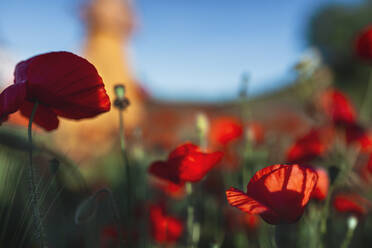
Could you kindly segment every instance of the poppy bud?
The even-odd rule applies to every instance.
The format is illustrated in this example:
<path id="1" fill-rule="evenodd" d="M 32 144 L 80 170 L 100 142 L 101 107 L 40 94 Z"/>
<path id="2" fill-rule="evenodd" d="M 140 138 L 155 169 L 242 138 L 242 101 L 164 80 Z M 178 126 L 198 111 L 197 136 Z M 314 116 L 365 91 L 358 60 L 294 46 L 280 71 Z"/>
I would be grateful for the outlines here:
<path id="1" fill-rule="evenodd" d="M 125 96 L 125 86 L 121 84 L 119 84 L 114 86 L 114 90 L 115 92 L 116 98 L 114 101 L 114 106 L 118 108 L 119 109 L 123 110 L 127 108 L 130 104 L 129 100 Z"/>
<path id="2" fill-rule="evenodd" d="M 196 117 L 196 125 L 199 132 L 203 135 L 204 135 L 208 132 L 209 128 L 209 122 L 207 116 L 203 113 L 198 113 Z"/>
<path id="3" fill-rule="evenodd" d="M 358 219 L 354 216 L 352 216 L 348 218 L 348 228 L 352 230 L 354 230 L 356 227 L 358 223 Z"/>
<path id="4" fill-rule="evenodd" d="M 116 96 L 118 100 L 123 100 L 125 97 L 125 86 L 121 84 L 117 84 L 119 85 L 115 85 L 114 88 Z"/>
<path id="5" fill-rule="evenodd" d="M 202 148 L 206 148 L 207 146 L 207 140 L 206 135 L 208 134 L 209 128 L 209 122 L 207 116 L 203 113 L 198 113 L 196 117 L 196 128 L 198 133 L 199 143 Z"/>

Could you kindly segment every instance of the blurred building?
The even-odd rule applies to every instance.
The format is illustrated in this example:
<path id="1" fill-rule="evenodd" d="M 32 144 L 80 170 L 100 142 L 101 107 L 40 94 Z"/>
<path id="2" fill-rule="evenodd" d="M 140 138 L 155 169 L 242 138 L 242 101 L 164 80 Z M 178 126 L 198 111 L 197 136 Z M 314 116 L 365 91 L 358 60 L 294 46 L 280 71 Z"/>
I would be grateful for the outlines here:
<path id="1" fill-rule="evenodd" d="M 241 98 L 230 102 L 201 103 L 193 102 L 169 102 L 151 98 L 142 89 L 134 77 L 131 70 L 127 55 L 128 42 L 135 26 L 135 20 L 130 0 L 92 0 L 83 7 L 82 14 L 86 29 L 86 37 L 83 49 L 84 56 L 96 66 L 105 83 L 106 87 L 111 99 L 115 99 L 113 89 L 115 84 L 122 83 L 126 86 L 128 97 L 131 103 L 125 114 L 125 126 L 129 135 L 136 134 L 143 144 L 152 148 L 157 147 L 161 149 L 174 146 L 182 141 L 189 140 L 196 136 L 195 128 L 195 119 L 197 114 L 202 112 L 212 119 L 217 116 L 224 115 L 230 115 L 241 116 Z M 80 161 L 104 154 L 118 141 L 117 133 L 118 127 L 118 112 L 113 108 L 109 113 L 100 116 L 93 120 L 83 121 L 77 126 L 74 121 L 62 120 L 60 129 L 56 132 L 57 140 L 64 148 L 68 147 L 66 152 L 76 160 Z M 303 118 L 294 114 L 296 106 L 288 99 L 282 98 L 280 93 L 278 98 L 268 97 L 256 99 L 249 104 L 250 110 L 255 119 L 262 120 L 268 128 L 282 129 L 294 133 L 294 128 L 289 123 L 298 126 L 303 122 Z M 247 86 L 246 78 L 243 82 L 244 90 Z M 98 143 L 100 148 L 98 153 L 96 147 Z M 246 93 L 240 92 L 244 98 Z M 141 132 L 132 132 L 136 129 Z"/>
<path id="2" fill-rule="evenodd" d="M 116 0 L 93 0 L 88 2 L 83 6 L 81 14 L 86 28 L 86 35 L 83 50 L 83 56 L 95 65 L 105 84 L 106 89 L 112 102 L 115 100 L 114 87 L 117 84 L 124 84 L 126 88 L 126 94 L 131 103 L 130 107 L 126 110 L 125 119 L 125 127 L 129 133 L 142 122 L 144 117 L 144 109 L 140 86 L 136 83 L 128 62 L 127 55 L 128 42 L 134 26 L 134 21 L 130 1 Z M 66 152 L 75 159 L 82 162 L 87 159 L 94 158 L 107 152 L 117 142 L 118 124 L 118 113 L 113 107 L 110 112 L 99 116 L 92 120 L 86 121 L 81 121 L 78 126 L 75 121 L 65 119 L 61 121 L 60 127 L 56 133 L 56 142 L 68 149 Z M 101 149 L 95 149 L 98 143 Z"/>
<path id="3" fill-rule="evenodd" d="M 227 102 L 214 102 L 210 103 L 166 101 L 152 98 L 140 85 L 136 80 L 132 72 L 128 59 L 128 44 L 135 25 L 135 19 L 130 0 L 87 0 L 81 12 L 86 31 L 85 39 L 82 49 L 83 56 L 93 63 L 104 80 L 106 89 L 112 102 L 115 98 L 113 89 L 116 84 L 124 84 L 131 104 L 125 112 L 125 127 L 129 139 L 150 148 L 169 149 L 186 140 L 196 141 L 195 119 L 198 114 L 202 112 L 210 119 L 223 115 L 227 116 L 231 115 L 239 117 L 245 116 L 242 106 L 243 102 L 248 107 L 251 119 L 262 122 L 265 128 L 271 131 L 285 132 L 295 135 L 308 127 L 309 121 L 292 96 L 293 92 L 285 89 L 247 101 L 247 86 L 249 82 L 245 76 L 242 81 L 242 86 L 235 100 Z M 118 111 L 112 106 L 112 110 L 93 119 L 80 121 L 78 125 L 76 121 L 61 119 L 60 126 L 53 136 L 60 150 L 80 164 L 89 164 L 97 158 L 115 149 L 119 149 L 118 124 Z M 11 117 L 11 122 L 20 124 L 26 123 L 18 113 Z"/>

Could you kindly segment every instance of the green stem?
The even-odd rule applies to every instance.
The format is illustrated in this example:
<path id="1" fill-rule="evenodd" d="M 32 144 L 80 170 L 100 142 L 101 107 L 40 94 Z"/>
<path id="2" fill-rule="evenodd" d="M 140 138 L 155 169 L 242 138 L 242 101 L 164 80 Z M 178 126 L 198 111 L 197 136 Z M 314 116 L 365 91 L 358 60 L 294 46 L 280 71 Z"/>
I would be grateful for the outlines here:
<path id="1" fill-rule="evenodd" d="M 245 177 L 247 176 L 246 165 L 248 158 L 250 155 L 251 149 L 250 145 L 250 141 L 246 136 L 245 141 L 244 147 L 245 149 L 243 155 L 243 163 L 241 166 L 241 173 L 239 176 L 239 183 L 241 186 L 243 190 L 245 187 L 244 183 L 246 182 L 246 178 Z M 247 121 L 250 119 L 250 114 L 251 116 L 249 105 L 249 101 L 247 96 L 246 96 L 241 99 L 240 107 L 241 111 L 241 117 L 243 121 L 245 126 Z M 244 128 L 243 131 L 243 135 L 246 135 L 246 128 Z"/>
<path id="2" fill-rule="evenodd" d="M 360 111 L 360 115 L 365 121 L 369 121 L 369 113 L 368 113 L 370 109 L 372 94 L 372 69 L 370 72 L 369 79 L 366 91 L 361 107 Z"/>
<path id="3" fill-rule="evenodd" d="M 245 143 L 245 147 L 243 155 L 243 163 L 241 169 L 241 186 L 243 190 L 246 186 L 249 180 L 249 171 L 248 166 L 247 166 L 250 161 L 253 152 L 252 148 L 252 144 L 251 141 L 247 138 Z"/>
<path id="4" fill-rule="evenodd" d="M 188 242 L 187 247 L 191 248 L 195 247 L 194 244 L 194 239 L 193 235 L 194 227 L 194 208 L 192 200 L 192 184 L 189 182 L 187 182 L 186 185 L 187 198 L 188 202 L 187 211 L 187 220 L 188 238 Z"/>
<path id="5" fill-rule="evenodd" d="M 127 191 L 126 198 L 126 205 L 127 217 L 128 225 L 130 228 L 131 222 L 131 216 L 130 212 L 131 200 L 131 177 L 129 160 L 128 155 L 126 149 L 125 139 L 124 132 L 124 125 L 123 110 L 119 108 L 119 129 L 120 143 L 121 151 L 124 162 L 126 179 L 126 193 Z"/>
<path id="6" fill-rule="evenodd" d="M 120 139 L 121 151 L 124 152 L 125 152 L 125 144 L 124 129 L 124 125 L 123 110 L 119 109 L 119 131 Z"/>
<path id="7" fill-rule="evenodd" d="M 328 194 L 325 201 L 322 214 L 322 218 L 320 224 L 320 231 L 322 243 L 322 247 L 325 247 L 324 241 L 327 234 L 327 222 L 329 214 L 329 211 L 332 194 L 334 188 L 334 184 L 332 185 L 330 185 L 329 189 Z"/>
<path id="8" fill-rule="evenodd" d="M 29 167 L 28 172 L 30 193 L 31 197 L 31 206 L 33 209 L 33 220 L 35 228 L 34 234 L 37 240 L 39 240 L 41 247 L 46 248 L 47 246 L 46 241 L 46 237 L 44 227 L 42 221 L 39 205 L 39 194 L 35 182 L 35 170 L 33 166 L 33 155 L 32 132 L 32 125 L 39 103 L 35 101 L 29 121 L 28 128 L 28 138 L 30 146 L 29 151 Z"/>

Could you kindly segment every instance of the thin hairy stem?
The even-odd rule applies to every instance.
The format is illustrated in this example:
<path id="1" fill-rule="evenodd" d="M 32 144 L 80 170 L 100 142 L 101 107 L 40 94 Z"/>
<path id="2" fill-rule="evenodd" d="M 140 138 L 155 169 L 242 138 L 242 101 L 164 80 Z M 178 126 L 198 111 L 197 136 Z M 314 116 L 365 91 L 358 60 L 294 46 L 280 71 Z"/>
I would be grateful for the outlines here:
<path id="1" fill-rule="evenodd" d="M 35 102 L 32 111 L 29 121 L 28 128 L 28 138 L 30 146 L 29 151 L 29 167 L 28 171 L 29 183 L 29 189 L 31 197 L 31 205 L 33 209 L 33 220 L 35 228 L 34 233 L 35 237 L 40 243 L 43 248 L 47 247 L 46 241 L 46 237 L 40 211 L 39 204 L 39 194 L 36 187 L 35 180 L 35 170 L 33 166 L 33 156 L 32 133 L 32 125 L 38 106 L 38 102 Z"/>
<path id="2" fill-rule="evenodd" d="M 192 200 L 192 184 L 189 182 L 186 183 L 187 201 L 187 226 L 188 234 L 187 247 L 189 248 L 193 248 L 195 247 L 194 242 L 194 206 Z"/>
<path id="3" fill-rule="evenodd" d="M 131 223 L 131 217 L 130 210 L 132 194 L 131 187 L 131 178 L 130 165 L 128 156 L 126 148 L 124 130 L 124 123 L 123 110 L 119 108 L 119 127 L 120 143 L 121 151 L 124 162 L 125 169 L 126 183 L 126 202 L 127 220 L 130 227 Z"/>

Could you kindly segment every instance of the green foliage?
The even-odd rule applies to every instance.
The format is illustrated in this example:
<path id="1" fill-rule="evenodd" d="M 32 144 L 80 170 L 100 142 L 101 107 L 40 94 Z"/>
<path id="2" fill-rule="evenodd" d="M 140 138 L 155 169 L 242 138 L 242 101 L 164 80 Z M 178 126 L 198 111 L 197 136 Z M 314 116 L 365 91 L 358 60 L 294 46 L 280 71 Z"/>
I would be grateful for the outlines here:
<path id="1" fill-rule="evenodd" d="M 364 94 L 368 81 L 370 66 L 365 64 L 356 57 L 354 53 L 354 41 L 357 34 L 364 28 L 372 23 L 372 1 L 366 1 L 360 4 L 336 4 L 328 5 L 316 11 L 310 19 L 306 38 L 309 45 L 317 47 L 320 51 L 326 64 L 330 66 L 335 75 L 335 83 L 340 87 L 348 91 L 353 96 L 358 104 L 360 99 Z"/>

